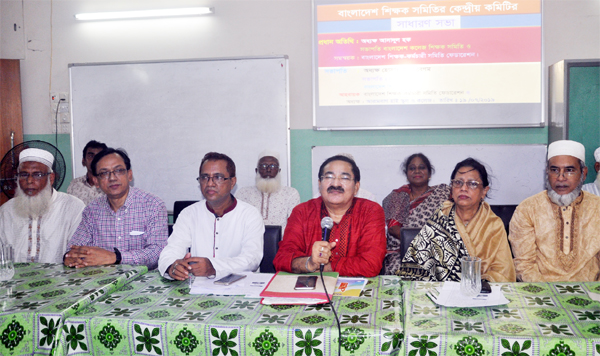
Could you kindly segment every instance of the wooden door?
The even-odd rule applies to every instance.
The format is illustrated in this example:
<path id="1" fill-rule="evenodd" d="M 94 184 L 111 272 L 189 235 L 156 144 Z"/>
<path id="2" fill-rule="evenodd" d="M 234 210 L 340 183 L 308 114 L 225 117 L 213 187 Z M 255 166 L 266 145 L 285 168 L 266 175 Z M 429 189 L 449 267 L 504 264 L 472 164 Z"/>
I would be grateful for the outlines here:
<path id="1" fill-rule="evenodd" d="M 11 144 L 16 145 L 23 142 L 22 115 L 21 87 L 20 76 L 20 61 L 11 59 L 0 59 L 0 159 L 12 148 Z M 4 194 L 0 192 L 0 205 L 8 200 Z"/>

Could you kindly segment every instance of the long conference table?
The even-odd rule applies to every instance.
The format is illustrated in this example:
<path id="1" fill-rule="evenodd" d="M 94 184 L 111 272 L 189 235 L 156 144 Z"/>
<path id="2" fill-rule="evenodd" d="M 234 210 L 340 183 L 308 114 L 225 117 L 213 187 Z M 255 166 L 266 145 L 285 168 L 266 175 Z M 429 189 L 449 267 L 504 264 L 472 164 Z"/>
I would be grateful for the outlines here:
<path id="1" fill-rule="evenodd" d="M 189 295 L 188 283 L 164 279 L 155 271 L 148 272 L 132 266 L 113 266 L 76 270 L 60 266 L 27 264 L 18 266 L 15 278 L 9 282 L 11 293 L 5 293 L 6 282 L 0 282 L 0 355 L 41 354 L 80 355 L 337 355 L 339 336 L 333 313 L 328 305 L 300 306 L 270 306 L 260 304 L 260 299 L 248 299 L 241 296 Z M 600 292 L 600 283 L 512 283 L 500 284 L 510 304 L 481 308 L 448 308 L 436 305 L 426 296 L 427 291 L 442 284 L 423 282 L 404 282 L 393 276 L 379 276 L 370 279 L 360 297 L 334 297 L 333 302 L 341 323 L 341 349 L 343 355 L 389 355 L 430 356 L 453 355 L 600 355 L 600 304 L 588 297 L 587 291 Z M 43 292 L 36 281 L 53 279 L 56 274 L 62 279 Z M 66 288 L 74 288 L 42 305 L 49 293 Z M 91 289 L 106 291 L 89 293 Z M 93 278 L 80 282 L 80 278 Z M 40 274 L 28 276 L 34 271 Z"/>

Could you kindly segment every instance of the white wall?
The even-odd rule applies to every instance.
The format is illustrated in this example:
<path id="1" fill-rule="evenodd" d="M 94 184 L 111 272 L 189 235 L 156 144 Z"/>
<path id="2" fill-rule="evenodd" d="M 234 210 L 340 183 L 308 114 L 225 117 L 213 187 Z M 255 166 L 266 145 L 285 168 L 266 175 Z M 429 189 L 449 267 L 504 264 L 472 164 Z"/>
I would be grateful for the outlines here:
<path id="1" fill-rule="evenodd" d="M 26 44 L 13 40 L 8 46 L 25 46 L 26 50 L 21 65 L 24 125 L 24 134 L 47 134 L 52 132 L 49 99 L 49 92 L 67 92 L 69 88 L 67 67 L 69 63 L 131 61 L 144 60 L 251 56 L 271 54 L 285 54 L 289 56 L 290 74 L 290 113 L 292 129 L 312 129 L 311 42 L 311 0 L 43 0 L 23 0 L 23 17 Z M 600 58 L 600 0 L 544 0 L 544 53 L 546 66 L 563 59 Z M 186 18 L 84 23 L 74 20 L 74 13 L 152 8 L 198 6 L 213 6 L 216 12 L 209 16 Z M 0 0 L 3 35 L 7 20 L 21 16 L 12 4 L 21 0 Z M 3 44 L 2 54 L 17 52 Z"/>

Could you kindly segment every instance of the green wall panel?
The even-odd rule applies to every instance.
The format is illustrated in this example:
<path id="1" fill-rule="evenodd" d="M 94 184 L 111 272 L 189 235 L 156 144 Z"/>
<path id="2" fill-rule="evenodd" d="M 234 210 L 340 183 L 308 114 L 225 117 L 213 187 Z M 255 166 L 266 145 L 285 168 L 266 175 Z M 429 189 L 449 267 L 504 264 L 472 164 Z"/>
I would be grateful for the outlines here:
<path id="1" fill-rule="evenodd" d="M 586 164 L 588 167 L 588 175 L 586 183 L 593 182 L 596 176 L 594 168 L 595 160 L 593 154 L 596 148 L 600 147 L 600 67 L 583 67 L 571 66 L 569 73 L 569 120 L 568 135 L 569 139 L 581 142 L 586 147 Z"/>

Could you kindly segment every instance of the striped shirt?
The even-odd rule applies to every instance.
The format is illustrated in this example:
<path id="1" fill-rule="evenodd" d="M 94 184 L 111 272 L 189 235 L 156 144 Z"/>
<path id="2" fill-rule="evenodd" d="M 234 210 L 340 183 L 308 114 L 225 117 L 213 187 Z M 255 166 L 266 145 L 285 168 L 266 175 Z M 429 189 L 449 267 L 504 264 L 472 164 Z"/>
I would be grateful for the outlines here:
<path id="1" fill-rule="evenodd" d="M 130 187 L 125 203 L 116 213 L 111 208 L 107 198 L 99 198 L 93 201 L 83 210 L 81 222 L 67 246 L 67 252 L 74 246 L 96 246 L 113 252 L 116 247 L 121 253 L 121 264 L 146 265 L 150 270 L 157 267 L 160 253 L 166 245 L 168 236 L 168 221 L 166 205 L 157 197 L 134 187 Z"/>

